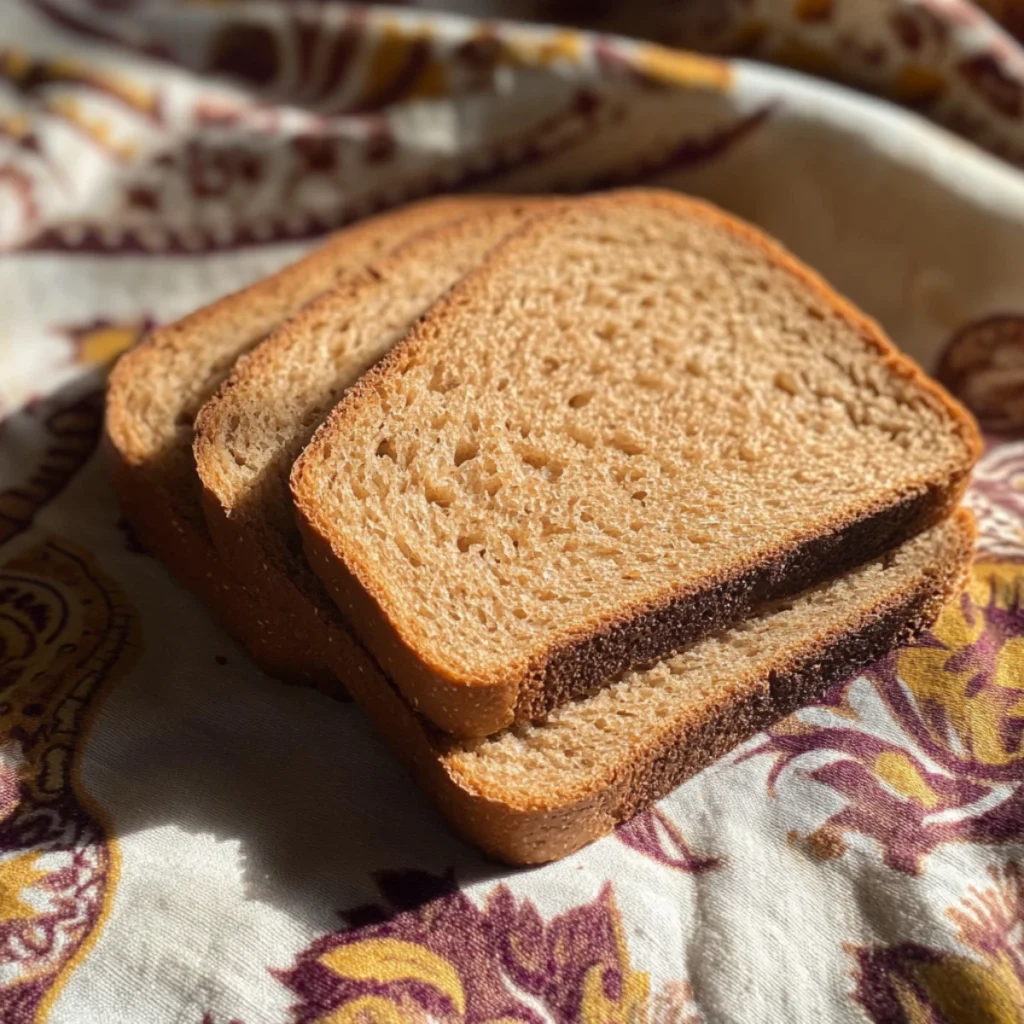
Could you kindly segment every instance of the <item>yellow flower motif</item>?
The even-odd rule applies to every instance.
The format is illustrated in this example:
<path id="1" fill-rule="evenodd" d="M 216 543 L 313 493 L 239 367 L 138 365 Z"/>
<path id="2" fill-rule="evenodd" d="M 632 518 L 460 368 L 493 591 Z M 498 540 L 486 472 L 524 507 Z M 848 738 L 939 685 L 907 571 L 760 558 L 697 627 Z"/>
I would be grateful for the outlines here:
<path id="1" fill-rule="evenodd" d="M 929 710 L 923 720 L 933 741 L 961 757 L 989 766 L 1004 766 L 1022 760 L 1024 750 L 1024 636 L 999 636 L 1021 620 L 1020 598 L 1024 585 L 1024 571 L 992 570 L 982 565 L 975 570 L 967 600 L 948 605 L 931 631 L 936 643 L 915 645 L 899 654 L 898 675 L 913 692 L 919 706 Z"/>
<path id="2" fill-rule="evenodd" d="M 938 1019 L 953 1024 L 1021 1024 L 1020 1008 L 1024 1003 L 1024 992 L 1004 954 L 998 961 L 979 963 L 964 957 L 950 956 L 937 962 L 917 964 L 913 971 L 915 986 L 901 979 L 894 979 L 894 987 L 906 1020 L 924 1023 L 935 1019 L 933 1011 L 938 1011 Z"/>
<path id="3" fill-rule="evenodd" d="M 346 946 L 340 946 L 324 955 L 320 960 L 341 978 L 380 983 L 400 981 L 419 981 L 431 986 L 449 999 L 461 1017 L 465 1012 L 465 996 L 457 971 L 451 963 L 421 945 L 392 938 L 368 939 Z"/>
<path id="4" fill-rule="evenodd" d="M 88 114 L 80 101 L 71 96 L 57 96 L 48 101 L 48 109 L 80 129 L 93 143 L 119 160 L 128 161 L 138 152 L 136 143 L 118 141 L 114 136 L 111 121 L 107 118 Z"/>
<path id="5" fill-rule="evenodd" d="M 507 40 L 507 58 L 516 65 L 526 67 L 548 67 L 560 62 L 571 64 L 578 64 L 582 58 L 583 48 L 582 39 L 578 33 L 569 30 L 540 35 L 510 34 Z"/>
<path id="6" fill-rule="evenodd" d="M 390 102 L 415 98 L 427 98 L 445 96 L 449 91 L 445 67 L 435 54 L 429 29 L 413 32 L 398 23 L 384 20 L 376 36 L 362 92 L 364 100 L 380 101 L 383 96 Z"/>
<path id="7" fill-rule="evenodd" d="M 915 800 L 928 810 L 934 809 L 942 800 L 922 777 L 912 759 L 901 751 L 887 750 L 875 756 L 873 767 L 875 775 L 902 796 Z"/>
<path id="8" fill-rule="evenodd" d="M 77 344 L 77 361 L 94 366 L 104 366 L 112 362 L 116 356 L 135 343 L 144 329 L 144 324 L 136 322 L 124 324 L 102 324 L 83 332 L 75 339 Z"/>
<path id="9" fill-rule="evenodd" d="M 583 1024 L 645 1024 L 648 1020 L 648 1002 L 650 991 L 650 980 L 647 972 L 635 971 L 631 968 L 628 948 L 623 934 L 620 920 L 617 913 L 613 920 L 615 940 L 622 971 L 621 993 L 618 999 L 610 1000 L 604 993 L 604 969 L 597 964 L 587 971 L 584 980 L 580 1019 Z"/>
<path id="10" fill-rule="evenodd" d="M 418 1024 L 422 1021 L 426 1024 L 427 1019 L 426 1014 L 411 1007 L 400 1005 L 385 997 L 373 995 L 361 997 L 346 1004 L 341 1008 L 320 1019 L 319 1024 Z"/>
<path id="11" fill-rule="evenodd" d="M 679 86 L 702 87 L 725 91 L 731 83 L 733 74 L 729 64 L 722 60 L 649 44 L 638 47 L 636 56 L 637 64 L 642 72 L 655 80 Z"/>
<path id="12" fill-rule="evenodd" d="M 871 1019 L 879 1023 L 898 1019 L 913 1024 L 941 1021 L 945 1024 L 1020 1024 L 1024 1017 L 1024 979 L 1021 975 L 1021 945 L 1019 937 L 1022 914 L 1021 872 L 1013 861 L 1001 870 L 988 869 L 994 885 L 980 892 L 971 886 L 970 894 L 959 907 L 948 908 L 947 914 L 957 927 L 957 937 L 972 955 L 967 956 L 910 943 L 889 947 L 850 948 L 859 963 L 857 998 Z"/>
<path id="13" fill-rule="evenodd" d="M 0 921 L 25 920 L 32 918 L 38 913 L 37 909 L 24 899 L 25 892 L 41 879 L 46 877 L 48 872 L 37 867 L 39 854 L 31 850 L 0 861 Z"/>

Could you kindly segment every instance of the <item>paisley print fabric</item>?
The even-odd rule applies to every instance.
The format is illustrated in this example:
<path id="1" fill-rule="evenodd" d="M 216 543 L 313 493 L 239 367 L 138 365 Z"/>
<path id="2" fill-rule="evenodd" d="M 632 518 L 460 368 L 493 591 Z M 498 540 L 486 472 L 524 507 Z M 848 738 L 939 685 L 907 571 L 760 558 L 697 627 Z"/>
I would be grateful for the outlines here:
<path id="1" fill-rule="evenodd" d="M 1024 1020 L 1024 59 L 1021 3 L 954 0 L 691 0 L 681 3 L 409 3 L 400 8 L 270 0 L 9 0 L 0 15 L 0 1022 L 259 1024 L 713 1024 L 717 1022 L 1006 1022 Z M 267 679 L 137 542 L 112 500 L 101 433 L 103 380 L 112 360 L 151 329 L 281 266 L 334 229 L 407 199 L 456 190 L 572 192 L 646 182 L 703 195 L 766 227 L 884 324 L 899 344 L 974 409 L 987 444 L 967 498 L 981 525 L 971 586 L 923 637 L 756 738 L 602 841 L 555 865 L 519 872 L 488 862 L 453 837 L 368 728 L 357 707 Z"/>

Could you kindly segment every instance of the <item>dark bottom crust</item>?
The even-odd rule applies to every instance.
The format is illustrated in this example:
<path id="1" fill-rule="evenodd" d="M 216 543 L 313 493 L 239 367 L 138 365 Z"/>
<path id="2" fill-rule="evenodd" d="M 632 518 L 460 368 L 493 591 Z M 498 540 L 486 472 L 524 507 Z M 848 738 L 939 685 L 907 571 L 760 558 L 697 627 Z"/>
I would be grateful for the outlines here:
<path id="1" fill-rule="evenodd" d="M 476 798 L 478 806 L 449 807 L 457 831 L 493 857 L 514 864 L 535 864 L 561 858 L 613 830 L 616 825 L 634 816 L 746 740 L 809 703 L 821 698 L 833 685 L 847 679 L 932 625 L 949 599 L 964 585 L 970 562 L 971 533 L 965 529 L 962 548 L 943 575 L 925 577 L 899 601 L 866 617 L 857 628 L 824 644 L 814 656 L 770 677 L 767 688 L 750 688 L 728 701 L 706 706 L 705 714 L 677 733 L 638 752 L 632 772 L 586 800 L 546 811 L 518 811 Z"/>
<path id="2" fill-rule="evenodd" d="M 958 502 L 966 483 L 966 476 L 941 488 L 931 487 L 833 533 L 816 537 L 780 558 L 733 579 L 721 583 L 698 595 L 689 595 L 624 620 L 613 621 L 578 642 L 555 651 L 527 679 L 519 691 L 515 713 L 516 722 L 540 719 L 551 709 L 578 697 L 613 675 L 659 659 L 749 615 L 754 608 L 768 600 L 790 596 L 826 580 L 833 579 L 894 548 L 946 518 Z"/>
<path id="3" fill-rule="evenodd" d="M 663 796 L 746 740 L 799 709 L 822 698 L 832 686 L 854 675 L 928 628 L 938 615 L 944 602 L 925 592 L 916 592 L 906 603 L 888 610 L 819 652 L 815 659 L 769 675 L 768 689 L 748 692 L 733 703 L 715 707 L 686 737 L 685 745 L 668 749 L 655 758 L 629 794 L 613 811 L 618 821 L 625 820 Z"/>

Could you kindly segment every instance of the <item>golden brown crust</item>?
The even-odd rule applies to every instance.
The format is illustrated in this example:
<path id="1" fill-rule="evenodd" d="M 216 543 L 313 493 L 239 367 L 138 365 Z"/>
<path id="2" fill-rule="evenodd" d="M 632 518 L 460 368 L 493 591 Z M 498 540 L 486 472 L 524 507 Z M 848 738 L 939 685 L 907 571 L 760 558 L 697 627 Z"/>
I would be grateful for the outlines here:
<path id="1" fill-rule="evenodd" d="M 111 375 L 106 398 L 105 430 L 116 461 L 114 483 L 128 519 L 153 553 L 165 563 L 179 581 L 202 596 L 228 630 L 244 642 L 256 660 L 270 672 L 337 692 L 338 686 L 324 667 L 322 656 L 312 657 L 309 640 L 279 626 L 228 572 L 215 551 L 201 510 L 199 485 L 192 456 L 191 406 L 213 387 L 240 356 L 298 308 L 335 284 L 340 275 L 362 267 L 372 256 L 433 225 L 507 202 L 505 197 L 475 196 L 433 199 L 375 217 L 337 234 L 308 256 L 273 275 L 155 331 L 120 360 Z M 332 664 L 342 673 L 365 670 L 366 656 L 352 643 L 332 656 Z M 166 388 L 174 389 L 178 407 L 168 408 L 155 424 L 149 422 L 154 393 Z M 333 640 L 319 636 L 320 650 Z"/>
<path id="2" fill-rule="evenodd" d="M 376 254 L 433 225 L 508 201 L 504 196 L 452 196 L 423 201 L 371 218 L 336 234 L 309 255 L 266 278 L 226 296 L 166 326 L 157 328 L 120 360 L 111 375 L 107 397 L 107 435 L 128 467 L 143 465 L 159 453 L 139 435 L 139 411 L 130 398 L 136 378 L 145 370 L 159 373 L 168 355 L 182 352 L 200 357 L 204 339 L 228 336 L 229 365 L 275 326 L 337 282 L 339 275 L 358 269 Z M 264 323 L 251 331 L 247 324 L 262 319 Z M 361 250 L 353 260 L 353 249 Z M 229 336 L 238 337 L 237 345 Z"/>
<path id="3" fill-rule="evenodd" d="M 835 683 L 850 676 L 933 623 L 943 607 L 965 584 L 975 540 L 974 518 L 962 508 L 954 514 L 955 541 L 940 564 L 918 575 L 906 588 L 875 607 L 863 609 L 853 625 L 841 633 L 822 634 L 806 645 L 801 655 L 769 675 L 734 681 L 728 693 L 699 703 L 688 714 L 653 731 L 610 776 L 591 776 L 584 787 L 568 792 L 536 793 L 529 803 L 520 803 L 499 792 L 491 792 L 455 767 L 446 752 L 449 741 L 412 712 L 395 688 L 378 679 L 363 679 L 351 689 L 395 751 L 461 835 L 495 858 L 517 864 L 544 863 L 567 855 L 608 832 L 759 731 L 825 693 Z"/>
<path id="4" fill-rule="evenodd" d="M 963 444 L 963 462 L 938 479 L 908 478 L 903 492 L 889 504 L 866 508 L 846 522 L 837 522 L 827 535 L 806 537 L 803 543 L 755 565 L 751 564 L 691 592 L 665 594 L 600 621 L 579 625 L 557 642 L 480 678 L 458 673 L 439 661 L 408 625 L 389 614 L 386 586 L 347 548 L 319 506 L 315 467 L 322 449 L 386 380 L 400 372 L 431 343 L 430 330 L 485 282 L 490 269 L 521 249 L 530 251 L 537 223 L 556 224 L 564 212 L 543 213 L 513 234 L 430 311 L 429 316 L 346 394 L 292 470 L 292 494 L 308 557 L 340 607 L 354 620 L 385 671 L 398 682 L 407 699 L 441 729 L 462 737 L 487 736 L 515 722 L 534 718 L 627 668 L 658 657 L 740 617 L 757 601 L 841 572 L 896 545 L 949 514 L 961 497 L 982 443 L 970 415 L 893 346 L 878 327 L 774 241 L 709 204 L 669 193 L 633 191 L 579 201 L 591 204 L 618 203 L 624 195 L 631 203 L 649 204 L 713 221 L 761 250 L 769 261 L 794 275 L 816 297 L 853 326 L 892 373 L 913 383 L 922 399 L 943 412 Z"/>

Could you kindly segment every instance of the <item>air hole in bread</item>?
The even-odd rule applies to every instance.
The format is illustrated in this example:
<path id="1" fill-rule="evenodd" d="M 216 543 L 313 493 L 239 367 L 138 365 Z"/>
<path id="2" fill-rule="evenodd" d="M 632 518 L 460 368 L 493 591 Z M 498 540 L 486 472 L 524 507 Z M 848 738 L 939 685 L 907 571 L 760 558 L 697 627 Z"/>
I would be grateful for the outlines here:
<path id="1" fill-rule="evenodd" d="M 593 448 L 597 440 L 596 434 L 591 430 L 578 424 L 572 423 L 566 425 L 566 430 L 570 437 L 579 444 L 589 448 Z"/>
<path id="2" fill-rule="evenodd" d="M 475 458 L 479 453 L 479 444 L 474 440 L 469 440 L 463 439 L 458 442 L 455 449 L 454 458 L 454 463 L 457 467 L 461 466 L 466 462 Z"/>
<path id="3" fill-rule="evenodd" d="M 634 456 L 642 454 L 647 451 L 647 446 L 642 439 L 622 430 L 617 430 L 611 436 L 608 441 L 610 446 L 630 456 Z"/>
<path id="4" fill-rule="evenodd" d="M 429 502 L 444 508 L 448 508 L 455 500 L 456 495 L 455 488 L 449 484 L 427 484 L 424 489 L 425 496 Z"/>
<path id="5" fill-rule="evenodd" d="M 457 539 L 457 546 L 460 552 L 467 553 L 473 545 L 478 545 L 482 547 L 485 545 L 485 536 L 481 533 L 476 532 L 474 533 L 459 535 Z"/>
<path id="6" fill-rule="evenodd" d="M 521 455 L 522 460 L 528 465 L 535 469 L 542 469 L 547 466 L 550 460 L 549 455 L 538 449 L 531 448 L 522 450 Z"/>
<path id="7" fill-rule="evenodd" d="M 423 563 L 421 559 L 412 548 L 410 544 L 403 537 L 399 536 L 396 539 L 396 543 L 399 549 L 412 567 L 417 568 L 421 567 Z"/>
<path id="8" fill-rule="evenodd" d="M 647 370 L 641 370 L 636 375 L 634 379 L 638 385 L 647 389 L 659 391 L 662 390 L 667 391 L 672 389 L 672 382 L 664 373 Z"/>

